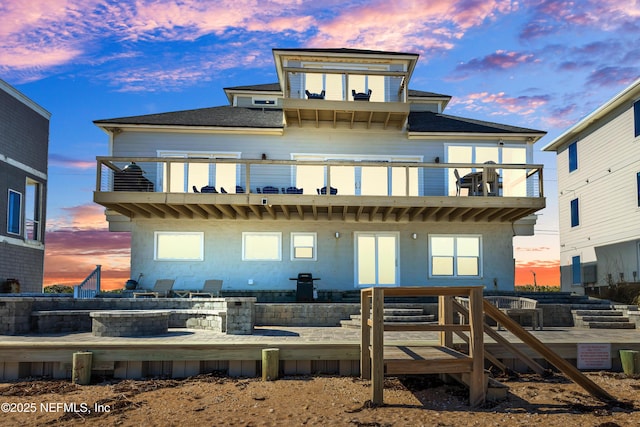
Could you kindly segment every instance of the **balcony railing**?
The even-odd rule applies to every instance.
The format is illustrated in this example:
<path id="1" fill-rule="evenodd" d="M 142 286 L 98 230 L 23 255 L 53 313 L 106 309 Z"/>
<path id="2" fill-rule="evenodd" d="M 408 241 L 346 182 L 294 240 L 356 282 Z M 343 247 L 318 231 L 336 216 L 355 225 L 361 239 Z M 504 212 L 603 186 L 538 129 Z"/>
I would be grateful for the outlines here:
<path id="1" fill-rule="evenodd" d="M 380 220 L 491 221 L 512 222 L 530 215 L 545 206 L 542 179 L 542 164 L 479 164 L 332 160 L 328 161 L 268 160 L 156 157 L 98 157 L 95 202 L 126 217 L 221 218 L 323 219 L 331 218 Z"/>

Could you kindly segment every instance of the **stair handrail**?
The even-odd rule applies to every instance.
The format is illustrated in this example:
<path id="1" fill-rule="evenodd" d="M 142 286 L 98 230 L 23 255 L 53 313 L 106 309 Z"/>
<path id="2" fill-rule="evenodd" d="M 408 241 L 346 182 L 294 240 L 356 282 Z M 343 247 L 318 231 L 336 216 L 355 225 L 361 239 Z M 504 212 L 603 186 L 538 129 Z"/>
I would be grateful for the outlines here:
<path id="1" fill-rule="evenodd" d="M 101 265 L 96 265 L 96 268 L 78 285 L 74 287 L 74 298 L 84 299 L 93 298 L 100 292 L 101 278 Z"/>

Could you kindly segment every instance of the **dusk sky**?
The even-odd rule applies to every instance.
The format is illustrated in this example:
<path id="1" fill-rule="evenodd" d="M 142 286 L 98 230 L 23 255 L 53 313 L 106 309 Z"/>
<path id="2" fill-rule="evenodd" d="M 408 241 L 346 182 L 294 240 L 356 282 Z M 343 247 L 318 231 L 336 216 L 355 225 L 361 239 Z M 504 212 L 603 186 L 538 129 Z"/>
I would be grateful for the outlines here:
<path id="1" fill-rule="evenodd" d="M 95 156 L 108 154 L 107 135 L 94 126 L 92 120 L 223 105 L 227 104 L 223 87 L 277 82 L 272 53 L 272 48 L 356 48 L 420 53 L 420 58 L 409 88 L 454 96 L 445 113 L 543 130 L 549 133 L 536 144 L 535 163 L 543 163 L 547 208 L 540 212 L 535 237 L 518 237 L 514 242 L 517 267 L 516 284 L 532 283 L 535 270 L 539 285 L 559 284 L 559 247 L 555 156 L 539 149 L 640 76 L 640 0 L 537 0 L 525 1 L 479 0 L 366 1 L 344 0 L 305 1 L 271 0 L 145 0 L 129 1 L 72 0 L 3 0 L 0 4 L 0 77 L 51 112 L 45 284 L 76 284 L 102 263 L 106 285 L 121 287 L 129 276 L 129 234 L 108 233 L 102 207 L 92 204 L 96 170 Z"/>

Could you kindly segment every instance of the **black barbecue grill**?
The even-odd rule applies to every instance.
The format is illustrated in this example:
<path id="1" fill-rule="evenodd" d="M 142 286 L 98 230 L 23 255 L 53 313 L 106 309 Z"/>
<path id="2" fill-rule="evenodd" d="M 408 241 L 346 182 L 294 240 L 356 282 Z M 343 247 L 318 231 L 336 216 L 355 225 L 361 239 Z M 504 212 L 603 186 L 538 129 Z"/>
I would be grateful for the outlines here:
<path id="1" fill-rule="evenodd" d="M 322 280 L 319 278 L 314 278 L 311 273 L 299 273 L 297 278 L 290 278 L 290 280 L 296 280 L 297 287 L 296 288 L 296 302 L 313 302 L 314 298 L 314 280 Z"/>

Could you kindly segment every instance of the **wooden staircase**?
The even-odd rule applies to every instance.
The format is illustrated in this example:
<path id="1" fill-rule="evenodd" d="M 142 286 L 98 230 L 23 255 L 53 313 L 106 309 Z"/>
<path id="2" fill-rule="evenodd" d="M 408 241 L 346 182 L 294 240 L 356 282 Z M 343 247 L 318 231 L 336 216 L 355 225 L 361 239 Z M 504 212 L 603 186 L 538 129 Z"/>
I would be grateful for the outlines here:
<path id="1" fill-rule="evenodd" d="M 389 304 L 384 307 L 383 315 L 384 325 L 387 326 L 394 324 L 400 324 L 410 326 L 415 326 L 435 322 L 435 316 L 433 315 L 424 314 L 423 306 L 408 304 Z M 351 315 L 349 320 L 342 320 L 340 323 L 343 328 L 358 329 L 361 327 L 361 314 Z"/>

